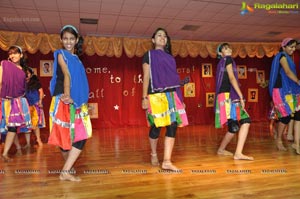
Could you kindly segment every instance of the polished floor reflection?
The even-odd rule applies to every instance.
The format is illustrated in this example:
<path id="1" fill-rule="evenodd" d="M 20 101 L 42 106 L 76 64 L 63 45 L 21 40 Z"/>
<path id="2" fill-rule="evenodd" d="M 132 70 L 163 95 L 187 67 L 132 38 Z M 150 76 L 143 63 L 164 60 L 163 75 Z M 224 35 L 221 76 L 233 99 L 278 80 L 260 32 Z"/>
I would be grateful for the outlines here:
<path id="1" fill-rule="evenodd" d="M 35 146 L 29 150 L 23 150 L 22 156 L 15 156 L 16 151 L 14 147 L 9 151 L 14 161 L 7 163 L 0 161 L 0 179 L 1 185 L 0 198 L 30 198 L 34 199 L 47 198 L 66 198 L 70 199 L 85 198 L 124 198 L 128 199 L 147 198 L 230 198 L 297 198 L 300 194 L 299 176 L 300 172 L 300 158 L 291 147 L 291 143 L 286 141 L 285 145 L 289 147 L 287 152 L 277 151 L 274 139 L 268 134 L 268 123 L 253 123 L 250 130 L 244 153 L 254 157 L 255 161 L 237 161 L 229 157 L 215 155 L 217 148 L 226 130 L 217 130 L 211 125 L 190 126 L 179 129 L 172 157 L 175 165 L 183 170 L 182 172 L 172 173 L 150 165 L 150 151 L 147 134 L 149 130 L 145 127 L 132 127 L 101 129 L 94 129 L 93 138 L 89 140 L 75 167 L 78 176 L 82 177 L 82 182 L 68 182 L 59 180 L 58 173 L 62 166 L 63 161 L 58 148 L 46 144 L 42 147 Z M 158 145 L 158 155 L 162 162 L 163 150 L 163 141 L 164 131 L 162 131 Z M 234 151 L 236 143 L 236 139 L 229 145 L 229 150 Z M 45 129 L 42 133 L 43 141 L 46 142 L 48 136 Z M 25 145 L 24 137 L 20 135 L 21 144 Z"/>

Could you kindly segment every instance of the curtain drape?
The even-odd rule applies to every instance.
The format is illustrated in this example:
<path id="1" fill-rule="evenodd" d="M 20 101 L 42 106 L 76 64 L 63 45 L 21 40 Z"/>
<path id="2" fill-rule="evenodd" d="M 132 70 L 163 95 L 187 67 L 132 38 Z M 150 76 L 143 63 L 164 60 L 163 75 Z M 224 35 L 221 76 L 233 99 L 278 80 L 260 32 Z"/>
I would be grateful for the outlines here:
<path id="1" fill-rule="evenodd" d="M 148 50 L 152 48 L 151 39 L 111 37 L 96 37 L 86 36 L 84 39 L 84 53 L 90 56 L 96 54 L 99 56 L 115 57 L 120 58 L 124 53 L 127 57 L 131 58 L 135 56 L 140 57 Z M 0 31 L 0 48 L 5 51 L 12 45 L 19 45 L 26 51 L 33 54 L 39 51 L 43 54 L 47 54 L 61 47 L 60 39 L 58 34 L 51 34 L 41 33 L 37 34 L 21 32 L 4 31 Z M 221 42 L 179 40 L 172 40 L 172 47 L 173 55 L 184 58 L 188 56 L 194 58 L 198 56 L 205 58 L 209 57 L 216 58 L 216 51 L 217 45 Z M 239 57 L 244 58 L 247 56 L 252 58 L 253 57 L 261 58 L 274 56 L 278 51 L 280 47 L 279 43 L 246 42 L 229 42 L 233 50 L 233 57 Z"/>

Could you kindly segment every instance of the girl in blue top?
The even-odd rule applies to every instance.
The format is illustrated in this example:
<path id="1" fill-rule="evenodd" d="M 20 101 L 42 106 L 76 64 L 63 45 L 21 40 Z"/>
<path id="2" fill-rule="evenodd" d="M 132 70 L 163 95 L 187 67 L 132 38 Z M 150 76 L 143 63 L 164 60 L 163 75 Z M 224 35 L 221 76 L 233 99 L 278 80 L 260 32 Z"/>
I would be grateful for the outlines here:
<path id="1" fill-rule="evenodd" d="M 81 54 L 81 46 L 83 41 L 75 27 L 71 25 L 67 25 L 62 28 L 60 36 L 64 49 L 59 49 L 54 52 L 54 59 L 53 76 L 50 83 L 50 92 L 52 96 L 52 99 L 50 107 L 50 136 L 48 142 L 49 143 L 60 147 L 65 163 L 59 178 L 60 180 L 79 181 L 82 179 L 73 175 L 73 171 L 71 169 L 78 158 L 86 142 L 87 138 L 90 138 L 92 134 L 92 130 L 90 118 L 88 114 L 88 107 L 89 87 L 87 78 L 84 67 L 77 55 Z"/>
<path id="2" fill-rule="evenodd" d="M 281 46 L 280 52 L 274 57 L 270 74 L 269 92 L 272 98 L 278 117 L 279 121 L 278 126 L 278 133 L 276 145 L 278 150 L 285 151 L 287 150 L 282 142 L 282 138 L 283 134 L 287 127 L 291 119 L 291 115 L 295 116 L 294 117 L 295 125 L 294 123 L 295 136 L 294 138 L 295 142 L 293 146 L 298 154 L 300 154 L 299 145 L 300 123 L 300 85 L 299 87 L 300 81 L 296 72 L 296 67 L 292 59 L 292 56 L 296 48 L 297 41 L 291 38 L 287 38 L 282 41 Z"/>

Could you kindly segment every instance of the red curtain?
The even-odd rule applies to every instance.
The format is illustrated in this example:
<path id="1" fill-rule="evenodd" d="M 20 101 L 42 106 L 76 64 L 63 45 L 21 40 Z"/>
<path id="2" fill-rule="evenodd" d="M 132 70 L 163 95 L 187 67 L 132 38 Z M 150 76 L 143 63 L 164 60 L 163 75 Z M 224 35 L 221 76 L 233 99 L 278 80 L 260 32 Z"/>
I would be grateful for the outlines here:
<path id="1" fill-rule="evenodd" d="M 92 119 L 93 128 L 110 127 L 118 127 L 132 125 L 138 125 L 136 126 L 146 125 L 145 111 L 141 109 L 142 79 L 142 58 L 137 57 L 129 58 L 124 55 L 120 58 L 110 57 L 100 57 L 96 55 L 92 56 L 83 55 L 81 59 L 86 69 L 90 87 L 90 103 L 98 103 L 98 118 Z M 175 57 L 177 64 L 177 70 L 181 79 L 187 76 L 195 83 L 195 97 L 189 97 L 184 99 L 190 124 L 210 124 L 214 123 L 214 107 L 206 107 L 206 92 L 215 92 L 215 77 L 216 67 L 218 60 L 209 57 L 204 59 L 199 57 L 195 58 L 187 57 L 188 58 Z M 265 57 L 262 59 L 246 57 L 248 58 L 235 58 L 237 65 L 246 65 L 248 70 L 247 73 L 247 79 L 240 79 L 241 89 L 246 100 L 248 99 L 248 88 L 258 89 L 258 102 L 246 102 L 246 108 L 253 121 L 267 121 L 268 117 L 270 97 L 268 93 L 268 87 L 264 88 L 256 83 L 256 70 L 263 70 L 265 73 L 265 79 L 268 80 L 272 58 Z M 39 70 L 40 60 L 53 60 L 53 53 L 45 55 L 39 53 L 33 54 L 27 54 L 29 66 L 37 69 L 39 75 Z M 48 87 L 51 77 L 39 77 L 42 83 L 44 91 L 46 95 L 44 101 L 45 113 L 48 120 L 48 112 L 51 99 Z M 212 63 L 213 77 L 202 77 L 202 63 Z M 7 59 L 7 52 L 0 50 L 0 59 Z M 295 62 L 299 67 L 299 52 L 296 52 L 294 58 Z"/>

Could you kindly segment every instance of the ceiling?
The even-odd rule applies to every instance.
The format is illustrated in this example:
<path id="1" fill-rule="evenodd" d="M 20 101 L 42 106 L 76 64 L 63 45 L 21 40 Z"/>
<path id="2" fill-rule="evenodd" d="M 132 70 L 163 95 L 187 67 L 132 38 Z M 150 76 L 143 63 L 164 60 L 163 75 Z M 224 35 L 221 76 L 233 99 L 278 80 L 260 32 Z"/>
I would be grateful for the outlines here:
<path id="1" fill-rule="evenodd" d="M 286 37 L 300 38 L 300 1 L 298 9 L 286 10 L 290 13 L 283 14 L 278 12 L 278 10 L 272 10 L 278 13 L 269 13 L 267 10 L 254 8 L 254 3 L 278 3 L 299 4 L 296 0 L 281 1 L 275 0 L 245 0 L 246 4 L 253 8 L 254 11 L 241 16 L 242 0 L 215 0 L 211 1 L 203 0 L 0 0 L 0 30 L 40 33 L 53 33 L 58 34 L 62 26 L 68 24 L 72 24 L 78 28 L 80 33 L 84 36 L 130 37 L 141 38 L 150 38 L 157 27 L 165 27 L 172 39 L 185 40 L 214 41 L 248 41 L 259 42 L 280 41 Z M 80 18 L 85 19 L 98 19 L 98 24 L 86 24 L 80 23 Z"/>

